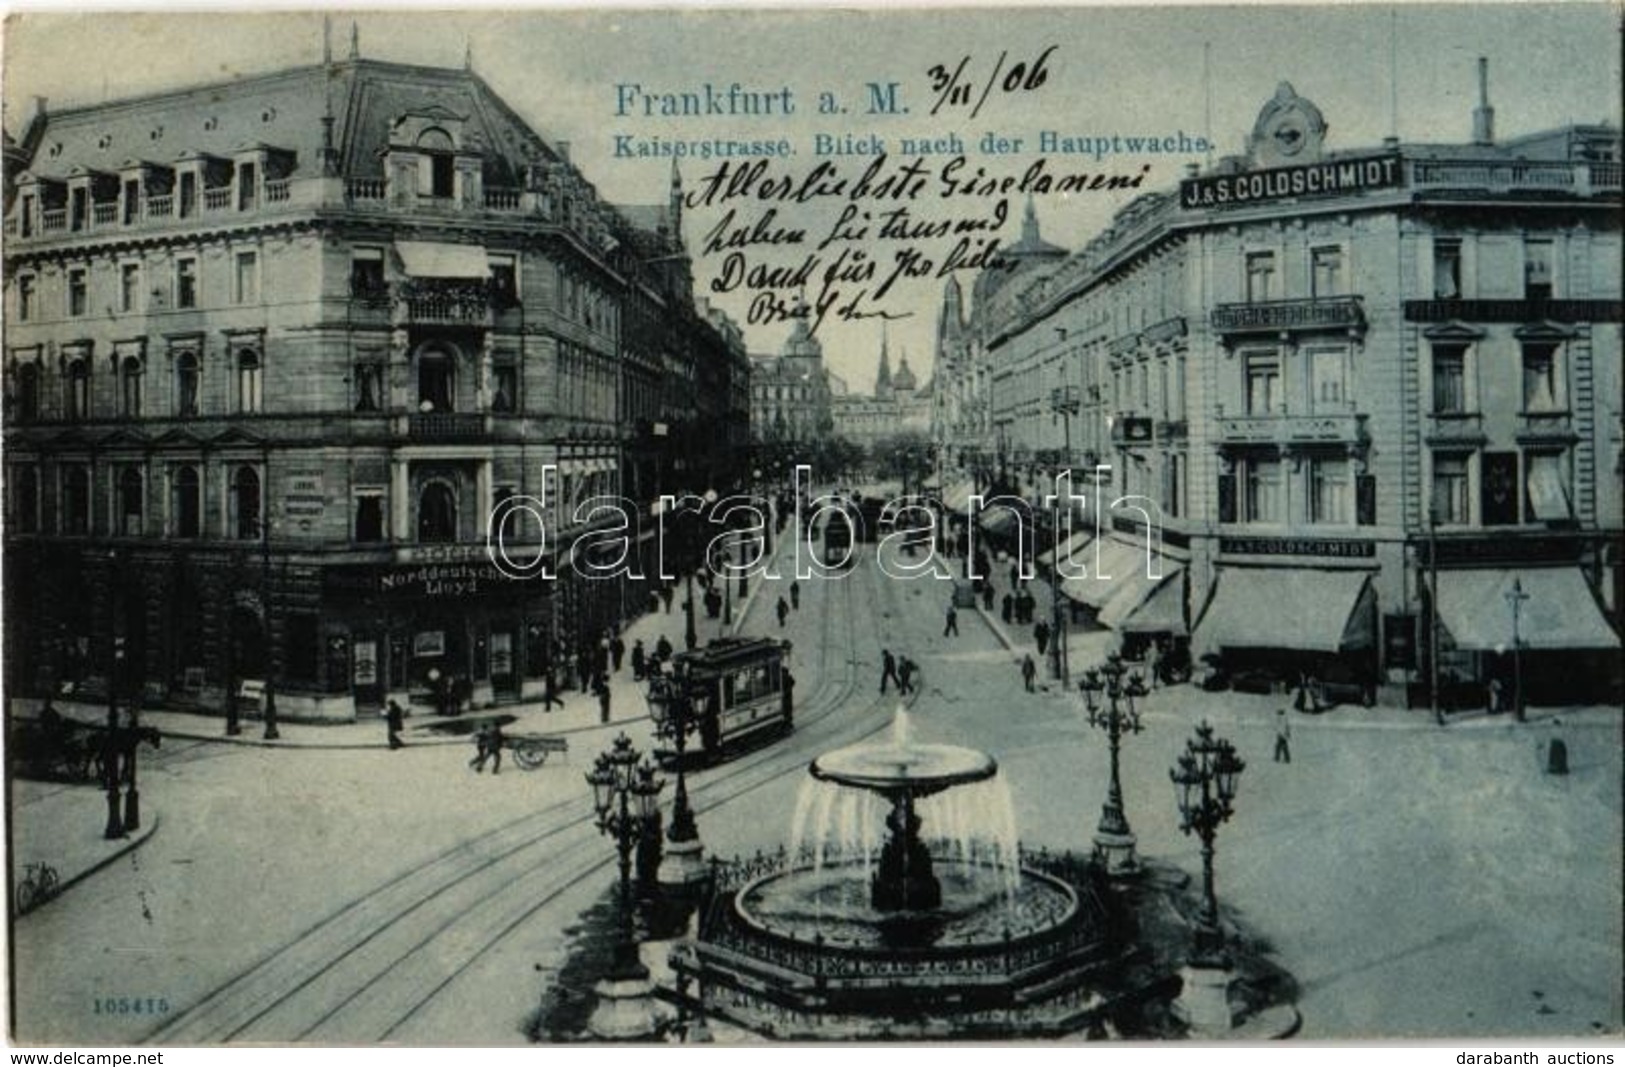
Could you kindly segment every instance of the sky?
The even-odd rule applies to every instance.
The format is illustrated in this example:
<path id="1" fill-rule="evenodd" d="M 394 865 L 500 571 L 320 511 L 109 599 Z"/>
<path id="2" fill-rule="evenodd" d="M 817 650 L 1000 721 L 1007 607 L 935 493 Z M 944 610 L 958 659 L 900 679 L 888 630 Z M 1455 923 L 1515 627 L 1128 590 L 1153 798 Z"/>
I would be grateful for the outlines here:
<path id="1" fill-rule="evenodd" d="M 1221 155 L 1238 151 L 1260 108 L 1283 80 L 1318 105 L 1328 124 L 1328 149 L 1375 147 L 1391 132 L 1406 141 L 1467 141 L 1477 94 L 1476 57 L 1487 56 L 1498 138 L 1575 122 L 1619 122 L 1620 29 L 1615 7 L 1577 0 L 1559 4 L 1115 7 L 912 10 L 522 10 L 464 13 L 395 10 L 333 13 L 333 48 L 342 56 L 354 22 L 364 58 L 459 67 L 468 49 L 476 71 L 542 135 L 571 142 L 572 160 L 611 202 L 659 202 L 665 199 L 670 161 L 613 159 L 614 136 L 791 138 L 799 152 L 786 171 L 810 170 L 814 133 L 874 133 L 893 139 L 957 132 L 972 151 L 984 133 L 1024 137 L 1025 154 L 970 161 L 1016 175 L 1035 159 L 1039 130 L 1081 135 L 1208 133 Z M 8 129 L 15 131 L 32 95 L 47 95 L 53 108 L 265 72 L 320 60 L 324 17 L 314 13 L 23 14 L 7 22 L 4 83 Z M 616 115 L 619 84 L 655 93 L 694 90 L 706 84 L 793 91 L 798 113 L 785 117 L 642 118 Z M 977 117 L 950 102 L 932 116 L 931 66 L 960 64 L 978 93 L 999 58 L 1029 66 L 1052 45 L 1041 86 L 989 94 Z M 922 381 L 929 375 L 942 280 L 927 278 L 901 285 L 886 308 L 914 313 L 887 326 L 893 365 L 904 352 Z M 1100 231 L 1134 192 L 1041 198 L 1036 205 L 1045 238 L 1071 251 Z M 882 328 L 874 321 L 823 324 L 826 363 L 858 392 L 872 384 Z M 1152 164 L 1142 191 L 1171 188 L 1202 154 L 1108 158 L 1050 156 L 1054 170 L 1132 172 Z M 862 116 L 864 85 L 896 82 L 908 116 Z M 782 324 L 744 327 L 751 352 L 777 352 L 789 328 Z M 687 236 L 692 249 L 720 215 L 690 211 Z M 813 105 L 822 90 L 835 92 L 850 113 L 820 116 Z M 712 298 L 743 325 L 749 300 L 736 292 Z M 695 265 L 702 284 L 717 272 L 714 256 Z M 716 164 L 685 161 L 688 182 Z M 868 160 L 835 159 L 854 172 Z"/>

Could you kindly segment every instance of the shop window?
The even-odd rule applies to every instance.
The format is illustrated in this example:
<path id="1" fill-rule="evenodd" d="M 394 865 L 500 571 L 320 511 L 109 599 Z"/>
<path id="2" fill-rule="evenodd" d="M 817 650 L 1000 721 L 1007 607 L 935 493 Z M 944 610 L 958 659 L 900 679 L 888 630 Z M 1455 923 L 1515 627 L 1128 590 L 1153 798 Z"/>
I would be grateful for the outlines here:
<path id="1" fill-rule="evenodd" d="M 118 486 L 118 529 L 124 536 L 139 536 L 143 531 L 145 492 L 145 483 L 141 469 L 133 466 L 124 468 L 120 474 Z"/>
<path id="2" fill-rule="evenodd" d="M 284 679 L 307 686 L 316 683 L 321 645 L 319 637 L 319 616 L 308 613 L 290 613 L 285 619 L 285 656 L 282 665 Z"/>
<path id="3" fill-rule="evenodd" d="M 233 469 L 229 494 L 231 515 L 230 519 L 235 538 L 242 540 L 257 540 L 266 534 L 262 522 L 262 491 L 260 474 L 254 466 L 242 465 Z"/>
<path id="4" fill-rule="evenodd" d="M 84 535 L 89 533 L 90 519 L 90 476 L 88 467 L 78 464 L 65 467 L 62 478 L 62 501 L 61 505 L 62 533 L 72 535 Z"/>
<path id="5" fill-rule="evenodd" d="M 71 269 L 67 275 L 67 314 L 71 317 L 83 317 L 88 311 L 88 272 L 84 269 Z"/>
<path id="6" fill-rule="evenodd" d="M 190 351 L 183 351 L 175 359 L 176 389 L 176 415 L 181 416 L 193 416 L 199 414 L 199 389 L 200 369 L 197 355 Z"/>
<path id="7" fill-rule="evenodd" d="M 1434 243 L 1434 297 L 1440 300 L 1456 300 L 1462 297 L 1462 242 L 1458 239 L 1437 239 Z"/>
<path id="8" fill-rule="evenodd" d="M 244 348 L 237 353 L 238 412 L 246 414 L 256 414 L 262 412 L 263 392 L 263 371 L 261 355 L 256 349 Z"/>
<path id="9" fill-rule="evenodd" d="M 1561 362 L 1556 345 L 1547 343 L 1525 343 L 1522 352 L 1523 378 L 1523 410 L 1527 413 L 1554 413 L 1567 410 Z"/>
<path id="10" fill-rule="evenodd" d="M 354 538 L 357 543 L 366 544 L 386 541 L 384 515 L 384 496 L 380 491 L 359 492 L 355 498 L 354 527 Z"/>
<path id="11" fill-rule="evenodd" d="M 173 535 L 182 538 L 198 538 L 201 534 L 201 478 L 196 466 L 186 465 L 175 469 L 173 476 L 172 489 L 173 497 L 171 510 Z"/>
<path id="12" fill-rule="evenodd" d="M 71 420 L 84 420 L 90 416 L 90 370 L 89 361 L 84 358 L 76 358 L 70 362 L 67 371 L 65 398 L 65 416 Z"/>
<path id="13" fill-rule="evenodd" d="M 419 494 L 418 541 L 425 543 L 448 543 L 457 541 L 457 503 L 455 491 L 446 482 L 432 481 L 423 486 Z"/>
<path id="14" fill-rule="evenodd" d="M 1433 344 L 1432 350 L 1433 413 L 1443 415 L 1465 414 L 1471 410 L 1467 394 L 1467 346 L 1458 344 Z"/>
<path id="15" fill-rule="evenodd" d="M 1573 518 L 1572 498 L 1570 492 L 1568 467 L 1566 452 L 1528 453 L 1525 458 L 1526 522 L 1563 522 Z"/>
<path id="16" fill-rule="evenodd" d="M 1468 464 L 1470 458 L 1465 454 L 1436 454 L 1433 458 L 1432 508 L 1434 522 L 1440 525 L 1467 525 L 1471 523 Z"/>
<path id="17" fill-rule="evenodd" d="M 1281 361 L 1277 354 L 1247 355 L 1245 363 L 1247 398 L 1247 411 L 1249 415 L 1262 416 L 1277 414 L 1281 399 Z"/>
<path id="18" fill-rule="evenodd" d="M 1274 298 L 1275 256 L 1273 252 L 1253 252 L 1245 255 L 1246 285 L 1246 300 L 1250 303 L 1266 302 Z"/>

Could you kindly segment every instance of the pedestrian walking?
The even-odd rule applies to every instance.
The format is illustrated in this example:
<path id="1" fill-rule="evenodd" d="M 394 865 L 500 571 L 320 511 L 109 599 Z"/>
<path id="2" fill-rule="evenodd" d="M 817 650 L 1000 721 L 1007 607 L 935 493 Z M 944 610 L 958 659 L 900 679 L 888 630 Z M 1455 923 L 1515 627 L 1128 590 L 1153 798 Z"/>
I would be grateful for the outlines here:
<path id="1" fill-rule="evenodd" d="M 544 713 L 550 713 L 554 705 L 564 708 L 564 702 L 559 698 L 558 693 L 557 679 L 554 671 L 550 666 L 545 670 L 544 679 L 543 704 Z"/>
<path id="2" fill-rule="evenodd" d="M 1013 619 L 1013 613 L 1014 599 L 1011 594 L 1007 593 L 1003 595 L 1001 605 L 1001 613 L 1003 622 L 1007 625 L 1011 623 Z"/>
<path id="3" fill-rule="evenodd" d="M 1018 562 L 1012 562 L 1009 571 L 1009 583 L 1012 589 L 1016 588 L 1019 584 L 1019 576 L 1020 574 Z"/>
<path id="4" fill-rule="evenodd" d="M 405 746 L 399 736 L 403 726 L 403 709 L 394 699 L 388 701 L 385 715 L 388 746 L 391 750 L 398 749 Z"/>
<path id="5" fill-rule="evenodd" d="M 890 650 L 882 649 L 882 655 L 883 671 L 879 690 L 883 694 L 887 692 L 888 682 L 900 684 L 897 668 L 897 661 L 893 654 Z"/>
<path id="6" fill-rule="evenodd" d="M 983 606 L 984 611 L 992 612 L 994 606 L 994 590 L 991 583 L 984 583 L 981 590 Z"/>
<path id="7" fill-rule="evenodd" d="M 793 609 L 799 611 L 800 601 L 800 589 L 799 582 L 793 581 L 790 587 L 791 604 Z"/>
<path id="8" fill-rule="evenodd" d="M 1025 689 L 1029 693 L 1034 691 L 1034 681 L 1037 669 L 1031 654 L 1025 654 L 1020 667 Z"/>
<path id="9" fill-rule="evenodd" d="M 595 680 L 595 690 L 598 700 L 600 712 L 600 724 L 609 724 L 611 708 L 611 693 L 607 678 L 601 675 Z"/>
<path id="10" fill-rule="evenodd" d="M 1498 713 L 1505 709 L 1502 700 L 1502 684 L 1498 678 L 1492 677 L 1487 685 L 1487 697 L 1488 705 L 1487 710 L 1491 713 Z"/>
<path id="11" fill-rule="evenodd" d="M 775 609 L 779 624 L 782 629 L 785 626 L 787 617 L 790 612 L 790 608 L 784 597 L 780 596 L 777 600 Z"/>
<path id="12" fill-rule="evenodd" d="M 944 637 L 951 635 L 957 636 L 959 632 L 957 620 L 957 610 L 951 602 L 946 609 Z"/>
<path id="13" fill-rule="evenodd" d="M 1310 703 L 1308 678 L 1307 673 L 1300 671 L 1294 701 L 1295 710 L 1302 712 L 1309 710 Z"/>
<path id="14" fill-rule="evenodd" d="M 1159 641 L 1153 641 L 1148 645 L 1147 658 L 1147 670 L 1149 685 L 1152 690 L 1157 689 L 1160 679 L 1160 672 L 1162 657 Z"/>
<path id="15" fill-rule="evenodd" d="M 483 772 L 485 763 L 488 758 L 492 760 L 492 774 L 500 773 L 501 751 L 504 740 L 499 723 L 494 718 L 477 732 L 475 738 L 477 755 L 469 764 L 478 772 Z"/>
<path id="16" fill-rule="evenodd" d="M 661 588 L 659 594 L 664 605 L 664 609 L 667 614 L 671 613 L 674 591 L 670 585 L 666 585 Z"/>
<path id="17" fill-rule="evenodd" d="M 1034 636 L 1038 654 L 1041 658 L 1046 652 L 1051 634 L 1050 626 L 1041 619 L 1034 627 Z"/>
<path id="18" fill-rule="evenodd" d="M 638 637 L 635 641 L 631 654 L 631 664 L 634 680 L 641 680 L 645 677 L 647 662 L 647 656 L 642 639 Z"/>
<path id="19" fill-rule="evenodd" d="M 657 660 L 662 663 L 670 659 L 673 653 L 673 647 L 665 635 L 661 635 L 657 642 L 656 646 L 655 655 Z"/>
<path id="20" fill-rule="evenodd" d="M 1277 716 L 1276 731 L 1274 753 L 1274 762 L 1291 763 L 1290 742 L 1290 723 L 1286 709 L 1278 709 Z"/>
<path id="21" fill-rule="evenodd" d="M 909 694 L 914 692 L 912 680 L 917 665 L 909 658 L 905 656 L 899 660 L 898 669 L 898 685 L 900 694 Z"/>
<path id="22" fill-rule="evenodd" d="M 781 707 L 786 725 L 790 724 L 793 716 L 794 702 L 793 694 L 795 685 L 795 680 L 790 670 L 785 666 L 781 671 Z"/>
<path id="23" fill-rule="evenodd" d="M 617 633 L 612 638 L 610 648 L 613 669 L 617 674 L 621 669 L 626 647 L 623 638 Z"/>

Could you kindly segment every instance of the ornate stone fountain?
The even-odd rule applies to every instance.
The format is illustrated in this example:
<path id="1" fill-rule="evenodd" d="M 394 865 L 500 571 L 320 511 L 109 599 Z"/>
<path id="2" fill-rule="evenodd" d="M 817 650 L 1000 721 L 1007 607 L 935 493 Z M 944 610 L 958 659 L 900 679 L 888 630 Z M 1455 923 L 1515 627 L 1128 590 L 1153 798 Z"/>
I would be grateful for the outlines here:
<path id="1" fill-rule="evenodd" d="M 906 713 L 900 708 L 887 741 L 828 752 L 813 761 L 800 794 L 789 849 L 732 865 L 718 865 L 712 894 L 700 914 L 698 938 L 673 950 L 672 967 L 697 989 L 706 1012 L 780 1038 L 992 1036 L 1074 1032 L 1099 1003 L 1088 979 L 1117 956 L 1092 879 L 1084 868 L 1044 872 L 1022 861 L 1009 794 L 993 756 L 970 749 L 915 740 Z"/>

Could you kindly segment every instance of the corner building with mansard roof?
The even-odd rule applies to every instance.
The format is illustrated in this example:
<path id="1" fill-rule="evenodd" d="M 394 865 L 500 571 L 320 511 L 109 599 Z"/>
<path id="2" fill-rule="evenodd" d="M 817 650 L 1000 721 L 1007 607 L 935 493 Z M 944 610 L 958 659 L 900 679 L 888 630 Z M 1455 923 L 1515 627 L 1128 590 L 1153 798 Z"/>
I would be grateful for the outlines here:
<path id="1" fill-rule="evenodd" d="M 602 201 L 560 143 L 546 140 L 470 69 L 424 68 L 360 58 L 353 41 L 349 58 L 223 83 L 35 115 L 7 141 L 5 291 L 5 658 L 10 692 L 104 694 L 110 681 L 152 703 L 217 711 L 249 679 L 274 684 L 282 716 L 344 720 L 391 697 L 424 703 L 432 678 L 455 680 L 475 705 L 520 699 L 649 597 L 644 584 L 577 576 L 568 553 L 583 525 L 574 506 L 594 494 L 629 496 L 642 516 L 657 493 L 679 489 L 670 441 L 681 441 L 684 479 L 731 486 L 748 441 L 748 367 L 738 327 L 693 301 L 676 174 L 662 206 L 619 209 Z M 508 581 L 488 562 L 487 519 L 505 497 L 544 497 L 547 535 L 520 518 L 506 529 L 516 559 L 548 553 L 556 580 Z M 653 558 L 653 530 L 639 529 L 639 556 Z"/>
<path id="2" fill-rule="evenodd" d="M 1406 703 L 1483 708 L 1493 680 L 1510 708 L 1519 670 L 1527 699 L 1538 704 L 1618 698 L 1621 609 L 1621 135 L 1616 125 L 1580 125 L 1498 140 L 1483 69 L 1468 142 L 1333 149 L 1322 112 L 1285 83 L 1261 109 L 1244 153 L 1131 202 L 1085 247 L 978 302 L 962 327 L 956 287 L 946 294 L 941 368 L 961 367 L 960 380 L 938 378 L 939 396 L 979 400 L 983 410 L 954 409 L 938 426 L 989 427 L 959 466 L 1040 493 L 1058 468 L 1111 464 L 1108 482 L 1075 481 L 1093 502 L 1135 495 L 1162 527 L 1149 579 L 1144 517 L 1124 508 L 1107 517 L 1098 540 L 1087 512 L 1070 555 L 1088 574 L 1061 582 L 1080 619 L 1120 631 L 1130 651 L 1157 637 L 1219 658 L 1245 687 L 1292 684 L 1307 671 L 1336 698 Z M 980 358 L 994 387 L 970 379 Z"/>

